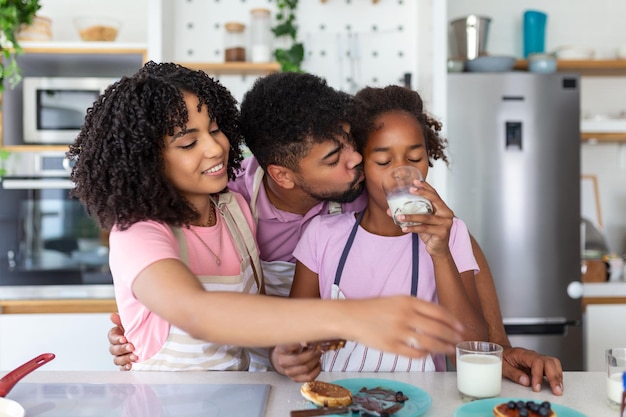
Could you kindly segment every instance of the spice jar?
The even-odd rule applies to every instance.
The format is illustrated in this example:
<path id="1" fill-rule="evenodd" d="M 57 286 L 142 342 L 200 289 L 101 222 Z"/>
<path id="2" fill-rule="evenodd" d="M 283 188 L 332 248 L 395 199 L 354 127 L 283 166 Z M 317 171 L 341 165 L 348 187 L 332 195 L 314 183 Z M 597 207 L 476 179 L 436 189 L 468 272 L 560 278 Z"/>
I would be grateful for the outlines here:
<path id="1" fill-rule="evenodd" d="M 251 57 L 251 61 L 259 63 L 271 61 L 271 41 L 272 37 L 270 15 L 270 10 L 265 8 L 256 8 L 251 10 L 250 33 Z"/>
<path id="2" fill-rule="evenodd" d="M 246 60 L 245 41 L 244 31 L 245 29 L 245 25 L 237 22 L 229 22 L 224 25 L 226 31 L 224 40 L 225 62 L 242 62 Z"/>

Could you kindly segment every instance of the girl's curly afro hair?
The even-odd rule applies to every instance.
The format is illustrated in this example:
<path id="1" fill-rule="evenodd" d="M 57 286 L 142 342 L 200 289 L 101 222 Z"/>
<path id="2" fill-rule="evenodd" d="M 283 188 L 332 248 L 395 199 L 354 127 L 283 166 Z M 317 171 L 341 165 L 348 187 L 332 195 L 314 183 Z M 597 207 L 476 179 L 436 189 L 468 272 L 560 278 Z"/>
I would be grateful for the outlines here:
<path id="1" fill-rule="evenodd" d="M 271 164 L 283 166 L 298 172 L 301 159 L 306 156 L 314 144 L 329 141 L 336 141 L 338 137 L 343 137 L 347 140 L 351 140 L 340 125 L 348 122 L 352 97 L 329 86 L 323 78 L 307 73 L 284 72 L 271 74 L 258 79 L 250 90 L 245 94 L 241 104 L 241 128 L 246 144 L 264 170 Z"/>
<path id="2" fill-rule="evenodd" d="M 423 101 L 417 92 L 397 85 L 391 85 L 383 88 L 365 87 L 355 95 L 354 112 L 352 120 L 352 134 L 360 152 L 362 151 L 370 134 L 379 128 L 375 123 L 375 119 L 382 114 L 393 111 L 403 111 L 413 116 L 419 123 L 423 130 L 429 162 L 429 166 L 433 167 L 433 161 L 441 159 L 448 164 L 448 159 L 444 152 L 447 142 L 440 134 L 442 125 L 424 111 Z"/>
<path id="3" fill-rule="evenodd" d="M 228 166 L 229 178 L 233 179 L 242 159 L 240 147 L 242 139 L 238 126 L 237 102 L 226 88 L 203 72 L 191 70 L 176 64 L 147 62 L 135 75 L 125 77 L 108 87 L 87 112 L 85 120 L 79 134 L 67 153 L 68 158 L 76 162 L 70 176 L 75 185 L 71 195 L 81 201 L 89 215 L 96 218 L 102 228 L 109 229 L 115 224 L 123 230 L 139 221 L 152 220 L 174 225 L 187 224 L 198 218 L 198 213 L 173 187 L 165 176 L 163 159 L 164 139 L 166 135 L 173 135 L 176 128 L 184 128 L 189 119 L 183 96 L 183 91 L 198 96 L 198 110 L 206 104 L 211 119 L 215 119 L 230 141 Z"/>

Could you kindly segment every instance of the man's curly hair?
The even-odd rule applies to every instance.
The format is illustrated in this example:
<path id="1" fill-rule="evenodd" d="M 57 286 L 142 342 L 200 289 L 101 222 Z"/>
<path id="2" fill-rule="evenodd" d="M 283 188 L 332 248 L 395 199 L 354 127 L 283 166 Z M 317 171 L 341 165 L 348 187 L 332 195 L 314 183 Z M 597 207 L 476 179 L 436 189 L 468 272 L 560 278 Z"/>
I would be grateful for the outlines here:
<path id="1" fill-rule="evenodd" d="M 397 85 L 391 85 L 383 88 L 365 87 L 355 95 L 354 112 L 352 119 L 352 133 L 358 149 L 361 153 L 370 134 L 381 127 L 374 122 L 376 118 L 382 114 L 392 111 L 403 111 L 413 116 L 419 123 L 423 130 L 428 157 L 429 166 L 433 167 L 433 161 L 441 159 L 448 164 L 448 159 L 444 152 L 448 141 L 440 136 L 442 126 L 440 122 L 436 120 L 424 111 L 423 101 L 417 92 Z"/>
<path id="2" fill-rule="evenodd" d="M 239 168 L 242 158 L 240 147 L 242 140 L 238 125 L 237 102 L 226 88 L 203 72 L 191 70 L 176 64 L 147 62 L 135 75 L 125 77 L 108 87 L 87 112 L 84 123 L 74 143 L 68 148 L 67 157 L 75 162 L 71 175 L 75 187 L 70 194 L 82 202 L 88 214 L 96 219 L 102 228 L 109 229 L 115 224 L 123 230 L 139 221 L 152 220 L 174 225 L 187 224 L 197 219 L 199 214 L 187 200 L 181 196 L 165 176 L 165 166 L 162 154 L 165 146 L 164 139 L 166 135 L 173 135 L 176 128 L 184 129 L 189 117 L 183 97 L 183 91 L 198 96 L 198 111 L 205 103 L 211 119 L 216 121 L 229 140 L 230 146 L 228 165 L 228 176 L 232 179 Z"/>
<path id="3" fill-rule="evenodd" d="M 342 136 L 351 141 L 341 127 L 341 123 L 348 123 L 352 96 L 329 87 L 324 79 L 308 73 L 274 73 L 258 79 L 242 100 L 240 126 L 246 144 L 264 170 L 272 163 L 299 172 L 299 162 L 310 150 L 312 145 L 330 140 L 336 140 L 337 136 Z"/>

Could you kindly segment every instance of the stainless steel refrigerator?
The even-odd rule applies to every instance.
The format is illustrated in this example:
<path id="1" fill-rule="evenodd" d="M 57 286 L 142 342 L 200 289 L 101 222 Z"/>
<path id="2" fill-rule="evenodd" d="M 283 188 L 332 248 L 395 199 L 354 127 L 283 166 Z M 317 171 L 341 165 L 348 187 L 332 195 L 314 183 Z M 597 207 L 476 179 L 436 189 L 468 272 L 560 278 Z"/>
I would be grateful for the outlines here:
<path id="1" fill-rule="evenodd" d="M 450 160 L 447 201 L 458 217 L 464 220 L 486 254 L 495 282 L 507 332 L 513 345 L 525 347 L 560 358 L 565 370 L 583 370 L 582 310 L 580 300 L 571 299 L 567 294 L 567 285 L 573 281 L 580 281 L 580 95 L 580 79 L 575 73 L 534 74 L 526 72 L 462 73 L 448 75 L 448 107 L 447 130 Z"/>

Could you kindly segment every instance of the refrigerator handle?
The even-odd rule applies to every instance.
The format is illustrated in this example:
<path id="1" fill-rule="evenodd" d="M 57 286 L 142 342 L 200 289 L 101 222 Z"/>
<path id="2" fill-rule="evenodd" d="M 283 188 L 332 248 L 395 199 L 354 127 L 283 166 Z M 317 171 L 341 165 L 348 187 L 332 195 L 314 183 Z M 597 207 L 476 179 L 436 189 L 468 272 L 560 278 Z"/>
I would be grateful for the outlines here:
<path id="1" fill-rule="evenodd" d="M 583 296 L 584 290 L 583 284 L 579 281 L 573 281 L 568 284 L 567 289 L 567 293 L 570 298 L 575 299 L 579 299 Z"/>

